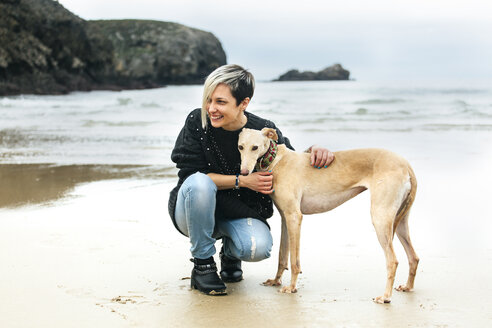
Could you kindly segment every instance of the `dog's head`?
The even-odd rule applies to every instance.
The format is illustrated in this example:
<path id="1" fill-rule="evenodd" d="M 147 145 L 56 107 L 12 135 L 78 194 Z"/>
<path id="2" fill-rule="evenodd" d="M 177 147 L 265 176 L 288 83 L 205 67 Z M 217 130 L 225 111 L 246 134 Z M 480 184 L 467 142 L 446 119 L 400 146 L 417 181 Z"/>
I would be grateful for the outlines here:
<path id="1" fill-rule="evenodd" d="M 264 155 L 268 150 L 270 146 L 270 140 L 272 139 L 278 142 L 278 136 L 275 129 L 269 128 L 263 128 L 261 131 L 252 129 L 244 128 L 239 135 L 238 146 L 241 156 L 241 175 L 249 175 L 254 169 L 258 159 Z"/>

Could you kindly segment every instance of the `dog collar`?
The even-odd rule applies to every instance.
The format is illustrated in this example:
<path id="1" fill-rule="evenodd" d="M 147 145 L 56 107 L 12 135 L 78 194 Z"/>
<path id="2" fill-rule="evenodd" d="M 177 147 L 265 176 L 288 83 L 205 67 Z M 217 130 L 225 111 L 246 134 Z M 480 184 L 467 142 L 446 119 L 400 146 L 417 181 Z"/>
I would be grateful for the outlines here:
<path id="1" fill-rule="evenodd" d="M 260 170 L 265 170 L 274 160 L 276 156 L 278 147 L 277 146 L 277 142 L 271 139 L 269 148 L 265 154 L 261 157 L 260 157 L 258 161 L 258 165 Z"/>

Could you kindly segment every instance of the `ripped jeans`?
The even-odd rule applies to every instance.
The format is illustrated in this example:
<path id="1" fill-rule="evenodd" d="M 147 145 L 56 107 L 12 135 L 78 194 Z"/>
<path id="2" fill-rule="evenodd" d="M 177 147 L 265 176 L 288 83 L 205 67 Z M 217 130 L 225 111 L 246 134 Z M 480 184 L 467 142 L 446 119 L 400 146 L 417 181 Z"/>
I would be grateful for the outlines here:
<path id="1" fill-rule="evenodd" d="M 175 214 L 176 222 L 179 230 L 189 237 L 191 245 L 190 251 L 193 257 L 203 259 L 213 256 L 216 252 L 215 245 L 216 239 L 222 237 L 225 256 L 253 262 L 262 260 L 270 257 L 273 241 L 269 228 L 264 222 L 254 218 L 244 218 L 228 220 L 222 219 L 215 220 L 215 211 L 217 187 L 210 177 L 202 173 L 197 172 L 187 178 L 179 189 Z"/>

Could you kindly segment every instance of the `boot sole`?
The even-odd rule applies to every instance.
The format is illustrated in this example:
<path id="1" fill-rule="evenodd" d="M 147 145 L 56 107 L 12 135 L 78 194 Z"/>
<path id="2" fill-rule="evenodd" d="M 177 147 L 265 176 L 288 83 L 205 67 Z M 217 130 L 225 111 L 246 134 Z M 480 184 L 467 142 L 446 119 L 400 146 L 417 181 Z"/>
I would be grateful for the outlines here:
<path id="1" fill-rule="evenodd" d="M 212 296 L 220 296 L 227 295 L 227 291 L 225 290 L 207 290 L 199 289 L 196 284 L 193 284 L 192 282 L 191 287 L 193 289 L 195 289 L 207 295 Z"/>
<path id="2" fill-rule="evenodd" d="M 231 278 L 224 278 L 221 274 L 221 278 L 223 282 L 227 282 L 232 283 L 239 282 L 243 280 L 243 276 L 242 276 L 238 278 L 233 279 Z"/>

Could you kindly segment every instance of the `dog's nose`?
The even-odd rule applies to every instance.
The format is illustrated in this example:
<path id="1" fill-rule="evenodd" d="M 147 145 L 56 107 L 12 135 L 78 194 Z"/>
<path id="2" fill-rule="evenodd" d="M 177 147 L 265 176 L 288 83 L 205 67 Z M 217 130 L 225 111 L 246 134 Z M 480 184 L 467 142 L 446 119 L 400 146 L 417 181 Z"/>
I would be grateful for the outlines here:
<path id="1" fill-rule="evenodd" d="M 245 169 L 241 169 L 240 174 L 241 172 L 241 175 L 245 176 L 249 174 L 249 170 Z"/>

